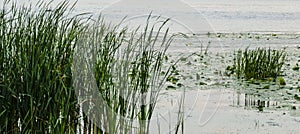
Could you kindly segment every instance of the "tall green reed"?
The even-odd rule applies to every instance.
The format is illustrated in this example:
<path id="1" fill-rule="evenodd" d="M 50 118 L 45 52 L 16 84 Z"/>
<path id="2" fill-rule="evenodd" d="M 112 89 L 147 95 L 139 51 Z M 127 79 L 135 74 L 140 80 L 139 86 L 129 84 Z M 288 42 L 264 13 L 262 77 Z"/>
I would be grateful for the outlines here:
<path id="1" fill-rule="evenodd" d="M 244 51 L 240 50 L 236 53 L 235 54 L 234 62 L 235 70 L 237 77 L 240 78 L 242 77 L 248 80 L 254 78 L 252 79 L 256 79 L 275 78 L 280 75 L 282 66 L 283 66 L 285 60 L 286 54 L 283 50 L 275 50 L 262 48 L 258 48 L 253 50 L 249 50 L 247 47 Z"/>
<path id="2" fill-rule="evenodd" d="M 149 26 L 150 15 L 143 30 L 138 29 L 129 32 L 126 28 L 120 29 L 119 25 L 106 24 L 101 17 L 97 20 L 88 24 L 82 24 L 82 18 L 77 16 L 70 17 L 70 12 L 75 6 L 69 7 L 66 1 L 53 8 L 42 2 L 38 3 L 38 9 L 27 7 L 19 7 L 13 3 L 8 10 L 9 1 L 5 1 L 0 13 L 0 105 L 0 131 L 6 133 L 79 133 L 83 132 L 104 133 L 149 133 L 149 126 L 158 95 L 171 69 L 167 67 L 165 73 L 161 75 L 164 57 L 169 46 L 176 35 L 169 35 L 168 30 L 162 30 L 168 20 L 157 22 L 154 26 Z M 158 24 L 158 32 L 154 30 Z M 74 86 L 80 89 L 75 91 Z M 82 117 L 81 111 L 85 111 Z M 79 95 L 79 106 L 77 95 Z"/>
<path id="3" fill-rule="evenodd" d="M 81 20 L 75 16 L 69 18 L 69 14 L 73 7 L 69 8 L 66 1 L 52 8 L 47 4 L 42 2 L 38 3 L 38 10 L 31 7 L 21 7 L 12 2 L 9 8 L 10 2 L 6 0 L 0 12 L 0 81 L 0 123 L 1 121 L 0 131 L 6 133 L 74 133 L 76 129 L 78 115 L 77 98 L 73 86 L 71 69 L 73 53 L 75 45 L 82 28 Z"/>
<path id="4" fill-rule="evenodd" d="M 121 29 L 120 25 L 113 25 L 105 23 L 101 17 L 89 25 L 76 50 L 77 54 L 75 64 L 78 68 L 83 70 L 75 72 L 77 80 L 75 80 L 76 87 L 80 87 L 80 101 L 83 105 L 83 109 L 85 116 L 85 122 L 88 119 L 99 126 L 94 127 L 99 131 L 109 133 L 149 133 L 149 127 L 151 118 L 155 107 L 159 92 L 162 88 L 170 71 L 170 68 L 163 68 L 163 61 L 167 50 L 176 35 L 169 35 L 168 30 L 162 31 L 168 20 L 158 21 L 154 24 L 150 26 L 150 20 L 154 18 L 150 15 L 147 20 L 146 25 L 144 29 L 138 28 L 130 32 L 126 27 Z M 162 69 L 165 69 L 166 73 L 162 75 Z"/>
<path id="5" fill-rule="evenodd" d="M 159 19 L 159 17 L 152 18 L 150 14 L 145 26 L 141 33 L 137 33 L 137 35 L 135 30 L 128 43 L 128 47 L 126 48 L 126 52 L 124 53 L 126 58 L 121 59 L 127 59 L 126 62 L 130 61 L 129 68 L 129 72 L 125 75 L 129 81 L 129 83 L 125 81 L 120 82 L 127 84 L 127 90 L 131 91 L 129 100 L 131 100 L 129 107 L 133 107 L 131 109 L 126 111 L 131 119 L 138 118 L 139 122 L 139 133 L 149 133 L 149 127 L 152 116 L 157 100 L 159 91 L 163 88 L 164 83 L 169 75 L 170 74 L 171 66 L 167 69 L 165 74 L 162 74 L 163 67 L 164 63 L 163 62 L 166 55 L 166 52 L 170 46 L 173 40 L 178 34 L 173 34 L 169 35 L 169 29 L 163 30 L 166 24 L 169 20 L 158 21 L 154 24 L 150 26 L 150 19 Z M 118 78 L 125 78 L 122 76 Z M 157 28 L 157 31 L 154 30 Z M 125 74 L 126 72 L 122 73 Z"/>
<path id="6" fill-rule="evenodd" d="M 114 101 L 117 99 L 115 95 L 115 85 L 113 82 L 114 76 L 112 71 L 116 60 L 115 57 L 116 53 L 120 46 L 125 34 L 125 29 L 118 31 L 118 26 L 107 24 L 105 23 L 103 18 L 100 15 L 100 17 L 86 25 L 86 29 L 79 39 L 79 43 L 75 49 L 74 62 L 74 66 L 73 70 L 75 79 L 74 85 L 77 90 L 78 88 L 79 102 L 83 110 L 82 110 L 84 117 L 84 122 L 81 127 L 85 130 L 91 132 L 92 129 L 95 133 L 99 131 L 102 133 L 103 131 L 111 133 L 115 133 L 117 130 L 117 125 L 115 111 L 116 107 Z M 95 107 L 91 107 L 92 105 L 96 105 Z"/>

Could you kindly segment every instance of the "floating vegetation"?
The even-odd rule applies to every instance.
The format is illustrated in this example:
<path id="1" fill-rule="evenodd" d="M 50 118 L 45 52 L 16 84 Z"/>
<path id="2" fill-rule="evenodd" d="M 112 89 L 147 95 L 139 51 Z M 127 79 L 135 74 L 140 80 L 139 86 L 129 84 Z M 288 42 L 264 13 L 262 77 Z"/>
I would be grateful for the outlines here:
<path id="1" fill-rule="evenodd" d="M 238 78 L 243 78 L 247 80 L 254 79 L 258 79 L 263 80 L 267 78 L 276 78 L 280 75 L 282 66 L 283 66 L 285 60 L 286 54 L 283 50 L 275 50 L 262 48 L 258 48 L 253 50 L 248 49 L 247 47 L 244 51 L 240 50 L 238 50 L 235 54 L 233 67 L 229 67 L 226 69 L 232 72 L 234 70 L 235 73 Z"/>
<path id="2" fill-rule="evenodd" d="M 295 93 L 294 98 L 295 100 L 300 101 L 300 96 L 296 94 Z"/>
<path id="3" fill-rule="evenodd" d="M 278 80 L 278 84 L 281 85 L 286 85 L 286 82 L 284 78 L 283 77 L 279 77 Z"/>
<path id="4" fill-rule="evenodd" d="M 297 71 L 298 71 L 300 67 L 299 66 L 297 63 L 296 64 L 292 69 L 292 70 Z"/>
<path id="5" fill-rule="evenodd" d="M 199 82 L 199 85 L 209 85 L 207 83 L 203 82 Z"/>
<path id="6" fill-rule="evenodd" d="M 170 73 L 167 78 L 166 81 L 172 84 L 174 86 L 171 86 L 171 85 L 166 88 L 169 89 L 173 89 L 169 87 L 174 87 L 175 89 L 175 85 L 179 87 L 184 86 L 180 83 L 179 82 L 180 78 L 181 79 L 180 73 L 179 75 L 179 70 L 177 70 L 176 65 L 172 65 L 171 68 Z"/>

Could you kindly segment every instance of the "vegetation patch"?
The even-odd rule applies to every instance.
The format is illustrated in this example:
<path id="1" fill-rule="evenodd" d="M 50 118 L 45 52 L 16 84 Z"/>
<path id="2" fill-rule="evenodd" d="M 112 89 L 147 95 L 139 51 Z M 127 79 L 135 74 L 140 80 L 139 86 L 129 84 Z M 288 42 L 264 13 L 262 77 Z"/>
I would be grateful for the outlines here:
<path id="1" fill-rule="evenodd" d="M 169 64 L 164 66 L 164 60 L 166 52 L 173 40 L 179 34 L 170 34 L 165 25 L 169 19 L 159 21 L 159 17 L 148 16 L 145 27 L 135 29 L 131 31 L 118 25 L 107 24 L 101 16 L 97 20 L 87 19 L 81 14 L 75 16 L 70 14 L 74 6 L 69 7 L 69 2 L 63 2 L 52 8 L 50 3 L 38 2 L 39 9 L 33 9 L 29 7 L 19 7 L 14 4 L 8 9 L 10 2 L 6 0 L 0 12 L 0 123 L 0 131 L 6 133 L 80 133 L 77 131 L 93 131 L 99 133 L 149 133 L 149 126 L 159 93 L 167 80 L 177 84 L 178 79 L 169 77 L 174 71 Z M 150 24 L 149 20 L 154 20 L 155 25 Z M 95 117 L 99 120 L 91 120 Z"/>
<path id="2" fill-rule="evenodd" d="M 231 67 L 226 68 L 232 73 L 235 73 L 238 78 L 243 78 L 247 80 L 253 79 L 260 80 L 264 80 L 268 78 L 276 78 L 281 74 L 281 70 L 285 60 L 286 54 L 284 50 L 275 50 L 268 48 L 269 49 L 263 48 L 258 48 L 251 50 L 248 48 L 244 49 L 246 50 L 238 50 L 235 54 L 234 61 L 234 65 Z"/>
<path id="3" fill-rule="evenodd" d="M 81 19 L 75 16 L 69 18 L 69 12 L 73 9 L 68 7 L 68 2 L 63 2 L 55 7 L 49 7 L 49 5 L 41 2 L 36 5 L 41 8 L 37 11 L 29 7 L 19 7 L 15 4 L 9 5 L 9 1 L 4 1 L 4 5 L 0 11 L 0 105 L 1 103 L 0 112 L 0 131 L 3 133 L 75 133 L 76 129 L 78 116 L 77 98 L 73 86 L 71 68 L 72 64 L 74 47 L 83 28 Z"/>

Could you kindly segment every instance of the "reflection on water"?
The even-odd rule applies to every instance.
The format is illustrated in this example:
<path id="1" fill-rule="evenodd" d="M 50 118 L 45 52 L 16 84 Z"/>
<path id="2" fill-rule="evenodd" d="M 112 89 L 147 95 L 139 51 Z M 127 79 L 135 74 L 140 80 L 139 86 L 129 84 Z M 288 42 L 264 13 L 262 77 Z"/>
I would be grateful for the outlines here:
<path id="1" fill-rule="evenodd" d="M 263 108 L 276 108 L 279 104 L 279 102 L 275 101 L 273 101 L 265 99 L 260 99 L 259 96 L 250 94 L 237 92 L 238 93 L 234 93 L 235 98 L 233 100 L 233 106 L 240 107 L 244 107 L 245 109 L 258 108 L 261 112 Z"/>

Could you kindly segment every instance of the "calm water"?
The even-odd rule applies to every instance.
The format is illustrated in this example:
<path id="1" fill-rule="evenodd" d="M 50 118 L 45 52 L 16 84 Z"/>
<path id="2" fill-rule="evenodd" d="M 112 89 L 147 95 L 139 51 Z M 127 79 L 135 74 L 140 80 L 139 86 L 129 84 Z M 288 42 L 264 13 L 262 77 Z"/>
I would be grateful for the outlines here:
<path id="1" fill-rule="evenodd" d="M 300 33 L 300 0 L 186 0 L 182 1 L 172 0 L 102 0 L 78 0 L 75 10 L 76 13 L 89 12 L 96 15 L 101 13 L 105 16 L 107 20 L 118 22 L 125 16 L 131 21 L 126 21 L 126 24 L 136 26 L 144 22 L 147 16 L 151 11 L 155 15 L 160 15 L 167 18 L 172 18 L 172 22 L 171 27 L 175 28 L 175 31 L 191 32 L 195 33 L 208 32 L 265 32 Z M 199 92 L 195 89 L 187 93 L 186 102 L 187 118 L 185 122 L 186 133 L 199 133 L 199 129 L 204 133 L 222 133 L 226 132 L 239 133 L 245 133 L 250 131 L 254 133 L 265 133 L 269 132 L 280 133 L 289 133 L 299 132 L 299 128 L 295 124 L 300 122 L 300 118 L 284 117 L 281 111 L 274 111 L 262 113 L 229 106 L 228 104 L 239 105 L 239 97 L 235 99 L 236 93 L 230 90 L 218 91 L 220 90 L 206 90 Z M 298 39 L 292 39 L 284 38 L 280 40 L 276 39 L 271 39 L 271 41 L 259 42 L 249 42 L 250 39 L 231 40 L 228 37 L 227 42 L 223 42 L 223 47 L 227 47 L 231 50 L 239 47 L 243 44 L 287 44 L 291 46 L 299 43 Z M 171 109 L 176 112 L 177 110 L 173 104 L 169 106 L 163 98 L 157 109 L 162 111 Z M 161 117 L 159 122 L 167 126 L 162 125 L 161 131 L 166 132 L 169 130 L 168 125 L 171 123 L 165 123 Z M 17 0 L 21 3 L 36 2 L 36 0 Z M 219 45 L 216 38 L 212 44 L 212 48 L 220 48 L 215 46 Z M 162 117 L 169 117 L 169 113 L 163 113 Z M 220 65 L 215 68 L 226 68 Z M 209 124 L 205 124 L 206 120 L 210 120 Z M 177 96 L 181 93 L 172 92 Z M 191 48 L 196 52 L 197 48 Z M 155 127 L 157 122 L 153 121 Z M 158 130 L 157 127 L 151 130 Z M 238 103 L 231 102 L 237 100 Z M 246 102 L 246 94 L 244 98 Z M 210 118 L 213 114 L 214 118 Z M 54 3 L 60 2 L 57 0 Z M 73 2 L 76 0 L 69 0 Z"/>
<path id="2" fill-rule="evenodd" d="M 148 14 L 152 11 L 154 14 L 172 18 L 180 25 L 189 31 L 198 32 L 205 32 L 209 31 L 222 32 L 277 32 L 300 33 L 300 1 L 296 0 L 181 0 L 151 0 L 153 1 L 145 0 L 78 0 L 75 12 L 90 12 L 93 14 L 100 14 L 100 12 L 105 15 L 107 19 L 112 21 L 119 20 L 126 16 L 130 18 L 134 16 L 142 16 Z M 27 3 L 37 1 L 35 0 L 17 0 L 20 2 Z M 55 3 L 60 2 L 57 0 L 53 2 Z M 73 2 L 76 0 L 71 0 L 69 1 Z"/>

